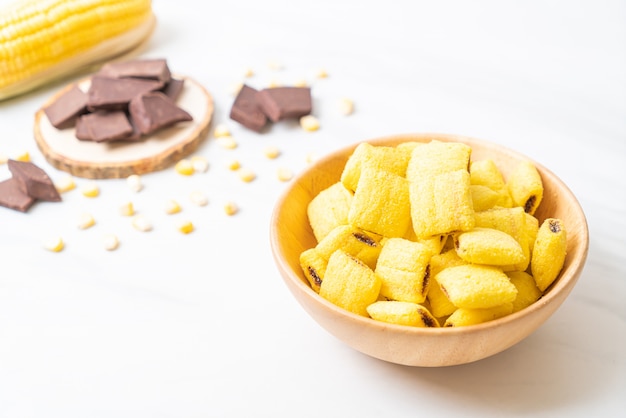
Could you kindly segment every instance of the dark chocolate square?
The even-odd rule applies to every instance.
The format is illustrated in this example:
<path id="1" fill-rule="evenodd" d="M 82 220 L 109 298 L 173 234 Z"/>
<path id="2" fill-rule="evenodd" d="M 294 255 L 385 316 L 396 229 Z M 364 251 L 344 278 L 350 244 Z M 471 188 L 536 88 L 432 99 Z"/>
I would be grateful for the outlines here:
<path id="1" fill-rule="evenodd" d="M 257 100 L 257 90 L 244 84 L 236 97 L 231 108 L 230 117 L 233 120 L 238 122 L 244 126 L 257 132 L 260 132 L 267 123 L 267 118 L 261 109 Z"/>
<path id="2" fill-rule="evenodd" d="M 291 118 L 298 118 L 310 114 L 312 110 L 312 104 L 311 91 L 309 87 L 278 87 L 263 89 L 257 93 L 257 100 L 261 109 L 271 121 L 276 122 L 280 120 Z"/>

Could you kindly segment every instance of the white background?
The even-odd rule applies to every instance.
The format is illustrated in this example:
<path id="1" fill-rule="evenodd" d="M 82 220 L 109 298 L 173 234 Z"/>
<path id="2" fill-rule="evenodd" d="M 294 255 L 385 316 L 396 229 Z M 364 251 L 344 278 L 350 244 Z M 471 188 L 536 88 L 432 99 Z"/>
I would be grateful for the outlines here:
<path id="1" fill-rule="evenodd" d="M 234 150 L 222 149 L 210 135 L 197 152 L 210 160 L 209 172 L 183 178 L 171 169 L 142 176 L 146 188 L 138 194 L 131 193 L 123 180 L 99 180 L 102 193 L 97 199 L 86 199 L 77 190 L 64 194 L 62 203 L 38 203 L 26 214 L 0 208 L 0 417 L 306 417 L 525 416 L 548 417 L 626 416 L 626 238 L 626 3 L 618 1 L 384 1 L 239 1 L 206 2 L 155 0 L 153 5 L 159 24 L 141 57 L 166 57 L 172 70 L 196 78 L 213 94 L 216 104 L 214 123 L 227 123 L 240 146 Z M 548 322 L 523 342 L 500 354 L 469 365 L 435 369 L 403 367 L 373 359 L 349 348 L 322 329 L 293 300 L 274 266 L 269 245 L 269 219 L 276 199 L 287 185 L 276 179 L 277 168 L 306 169 L 308 154 L 322 155 L 340 147 L 374 137 L 407 132 L 441 132 L 473 136 L 508 146 L 547 166 L 573 190 L 586 213 L 590 232 L 590 249 L 586 268 L 571 296 Z M 251 132 L 228 119 L 234 85 L 242 80 L 260 89 L 272 81 L 288 84 L 303 78 L 311 83 L 320 130 L 311 134 L 288 122 L 274 125 L 264 135 Z M 64 174 L 48 165 L 32 140 L 33 114 L 62 84 L 57 84 L 0 104 L 0 152 L 12 156 L 24 150 L 55 179 Z M 147 234 L 134 231 L 116 209 L 127 200 L 153 221 L 155 229 Z M 233 158 L 257 172 L 257 180 L 245 184 L 224 166 Z M 41 248 L 42 237 L 61 235 L 68 244 L 62 253 L 50 253 Z M 107 232 L 117 232 L 122 244 L 114 253 L 102 250 L 101 235 Z M 185 208 L 175 218 L 162 213 L 162 203 L 169 198 L 177 198 Z M 353 98 L 357 110 L 349 118 L 339 114 L 336 104 L 340 97 Z M 189 192 L 200 189 L 209 196 L 209 206 L 198 208 L 188 203 Z M 82 232 L 75 226 L 79 213 L 92 212 L 97 226 Z M 196 231 L 188 236 L 175 231 L 174 221 L 185 217 L 195 222 Z M 232 200 L 242 208 L 236 216 L 226 217 L 221 207 Z M 276 161 L 263 157 L 263 149 L 271 144 L 283 152 Z M 317 69 L 327 70 L 329 78 L 315 79 Z M 0 179 L 11 176 L 5 165 L 0 167 Z M 243 79 L 246 68 L 254 69 L 254 77 Z M 273 70 L 269 63 L 281 63 L 282 71 Z"/>

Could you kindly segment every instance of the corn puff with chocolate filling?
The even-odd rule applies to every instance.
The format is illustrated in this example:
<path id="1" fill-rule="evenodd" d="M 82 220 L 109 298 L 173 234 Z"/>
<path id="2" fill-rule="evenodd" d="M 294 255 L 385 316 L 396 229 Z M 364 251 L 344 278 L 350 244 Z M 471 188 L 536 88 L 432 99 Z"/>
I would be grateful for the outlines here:
<path id="1" fill-rule="evenodd" d="M 322 240 L 331 230 L 338 226 L 348 224 L 348 215 L 353 195 L 350 191 L 345 188 L 342 183 L 338 182 L 319 193 L 312 199 L 307 208 L 308 218 L 315 237 L 318 242 Z"/>
<path id="2" fill-rule="evenodd" d="M 427 296 L 427 300 L 430 305 L 430 310 L 435 317 L 440 318 L 448 316 L 457 309 L 455 305 L 452 304 L 446 295 L 441 289 L 440 285 L 434 278 L 438 273 L 446 268 L 461 265 L 468 264 L 460 258 L 454 249 L 452 249 L 430 257 L 430 271 L 431 281 Z"/>
<path id="3" fill-rule="evenodd" d="M 529 306 L 538 300 L 542 295 L 542 293 L 537 286 L 533 277 L 528 273 L 520 271 L 513 271 L 506 273 L 509 278 L 518 291 L 517 295 L 513 303 L 513 312 L 516 312 Z"/>
<path id="4" fill-rule="evenodd" d="M 423 244 L 406 240 L 401 238 L 390 238 L 385 241 L 379 256 L 375 271 L 376 275 L 381 279 L 381 285 L 380 294 L 390 300 L 418 303 L 424 303 L 430 282 L 429 277 L 429 263 L 431 256 L 431 250 Z"/>
<path id="5" fill-rule="evenodd" d="M 405 235 L 410 225 L 409 183 L 405 178 L 389 172 L 378 169 L 368 164 L 362 164 L 361 173 L 357 187 L 353 197 L 348 217 L 349 223 L 365 230 L 388 237 L 401 237 Z"/>
<path id="6" fill-rule="evenodd" d="M 468 171 L 471 149 L 468 145 L 461 143 L 443 142 L 434 140 L 421 146 L 414 147 L 406 171 L 406 177 L 411 181 L 417 181 L 422 178 L 445 173 L 461 170 Z"/>
<path id="7" fill-rule="evenodd" d="M 490 209 L 497 205 L 500 195 L 496 192 L 486 186 L 470 184 L 470 191 L 474 210 L 478 212 Z"/>
<path id="8" fill-rule="evenodd" d="M 455 245 L 457 253 L 463 260 L 469 263 L 491 265 L 495 266 L 512 265 L 519 263 L 525 259 L 525 255 L 519 243 L 510 235 L 497 229 L 476 227 L 472 230 L 460 233 L 455 236 Z"/>
<path id="9" fill-rule="evenodd" d="M 377 300 L 381 284 L 380 280 L 374 273 L 374 271 L 356 258 L 338 249 L 330 256 L 324 278 L 320 287 L 319 295 L 332 303 L 357 315 L 368 316 L 367 307 Z"/>
<path id="10" fill-rule="evenodd" d="M 543 197 L 543 185 L 541 177 L 534 164 L 528 161 L 523 161 L 518 164 L 510 175 L 507 181 L 507 186 L 513 201 L 514 206 L 519 206 L 523 207 L 525 212 L 532 215 L 540 204 Z"/>
<path id="11" fill-rule="evenodd" d="M 302 252 L 299 258 L 300 264 L 304 274 L 310 285 L 313 290 L 318 293 L 326 270 L 328 260 L 321 255 L 315 248 L 311 248 Z"/>
<path id="12" fill-rule="evenodd" d="M 565 261 L 567 246 L 566 235 L 566 231 L 562 222 L 560 219 L 548 218 L 540 225 L 534 245 L 531 260 L 531 271 L 538 288 L 543 292 L 554 282 L 561 270 Z"/>
<path id="13" fill-rule="evenodd" d="M 510 195 L 504 178 L 501 172 L 493 160 L 489 159 L 471 161 L 470 168 L 470 181 L 472 185 L 478 185 L 487 187 L 497 193 L 498 198 L 494 206 L 505 207 L 513 207 L 513 201 Z"/>
<path id="14" fill-rule="evenodd" d="M 475 325 L 500 318 L 510 314 L 513 312 L 513 303 L 506 303 L 495 307 L 483 309 L 475 309 L 459 308 L 447 318 L 443 326 L 446 327 L 454 327 Z"/>
<path id="15" fill-rule="evenodd" d="M 335 228 L 321 241 L 317 244 L 315 248 L 323 259 L 328 260 L 333 252 L 340 249 L 349 254 L 359 259 L 374 270 L 380 252 L 382 247 L 379 242 L 379 238 L 373 234 L 366 232 L 359 228 L 349 225 L 342 225 Z"/>
<path id="16" fill-rule="evenodd" d="M 406 169 L 411 153 L 411 149 L 385 146 L 375 146 L 368 143 L 360 143 L 355 149 L 349 158 L 342 172 L 340 180 L 343 185 L 349 190 L 355 192 L 361 175 L 362 167 L 365 163 L 379 170 L 386 171 L 404 177 L 406 173 Z"/>
<path id="17" fill-rule="evenodd" d="M 402 325 L 418 327 L 439 327 L 439 323 L 428 310 L 427 308 L 416 303 L 396 301 L 377 301 L 367 307 L 367 311 L 371 318 L 379 321 Z"/>

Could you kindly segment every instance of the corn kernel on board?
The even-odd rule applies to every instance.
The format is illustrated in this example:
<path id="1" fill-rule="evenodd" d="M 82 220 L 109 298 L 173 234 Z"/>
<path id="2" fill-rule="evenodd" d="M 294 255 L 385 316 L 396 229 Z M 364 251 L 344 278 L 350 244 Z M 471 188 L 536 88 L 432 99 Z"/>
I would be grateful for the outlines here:
<path id="1" fill-rule="evenodd" d="M 55 95 L 38 110 L 35 116 L 34 134 L 37 145 L 49 163 L 55 167 L 78 177 L 98 179 L 107 178 L 124 178 L 134 174 L 141 174 L 166 168 L 196 150 L 208 133 L 214 110 L 213 97 L 201 84 L 189 77 L 176 75 L 186 81 L 177 103 L 193 116 L 193 121 L 178 124 L 154 133 L 144 140 L 137 142 L 100 143 L 78 140 L 75 135 L 75 128 L 59 130 L 52 126 L 43 109 L 73 86 L 69 85 Z M 86 92 L 89 86 L 89 78 L 79 82 L 79 87 Z"/>

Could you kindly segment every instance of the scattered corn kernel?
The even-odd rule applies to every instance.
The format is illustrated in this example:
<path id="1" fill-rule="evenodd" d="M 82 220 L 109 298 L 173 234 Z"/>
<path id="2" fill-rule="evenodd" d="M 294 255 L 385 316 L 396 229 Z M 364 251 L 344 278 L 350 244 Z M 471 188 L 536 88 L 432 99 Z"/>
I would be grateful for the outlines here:
<path id="1" fill-rule="evenodd" d="M 143 188 L 143 186 L 141 178 L 139 175 L 134 174 L 129 176 L 128 176 L 126 180 L 129 187 L 132 191 L 137 192 L 141 191 Z"/>
<path id="2" fill-rule="evenodd" d="M 237 148 L 238 144 L 233 137 L 220 137 L 218 138 L 217 139 L 218 143 L 222 148 L 227 149 L 233 149 Z"/>
<path id="3" fill-rule="evenodd" d="M 304 79 L 299 79 L 295 81 L 293 85 L 295 86 L 293 87 L 306 87 L 308 86 L 308 82 Z"/>
<path id="4" fill-rule="evenodd" d="M 54 238 L 49 238 L 44 241 L 43 243 L 43 247 L 47 250 L 54 252 L 59 252 L 63 250 L 64 248 L 64 243 L 61 237 L 52 237 Z"/>
<path id="5" fill-rule="evenodd" d="M 224 210 L 227 215 L 231 216 L 237 213 L 239 210 L 238 206 L 233 202 L 227 202 L 224 206 Z"/>
<path id="6" fill-rule="evenodd" d="M 340 113 L 344 115 L 349 115 L 353 113 L 354 109 L 354 104 L 352 100 L 347 98 L 344 98 L 340 99 L 339 104 L 338 103 Z"/>
<path id="7" fill-rule="evenodd" d="M 183 233 L 186 234 L 190 233 L 194 231 L 194 226 L 192 222 L 187 220 L 183 221 L 178 224 L 178 230 Z"/>
<path id="8" fill-rule="evenodd" d="M 191 158 L 191 162 L 193 167 L 196 172 L 206 172 L 208 169 L 209 165 L 207 159 L 203 157 L 199 156 L 195 156 Z"/>
<path id="9" fill-rule="evenodd" d="M 236 160 L 232 160 L 228 165 L 228 168 L 233 171 L 235 171 L 242 167 L 241 166 L 240 162 Z"/>
<path id="10" fill-rule="evenodd" d="M 248 68 L 245 69 L 243 74 L 246 78 L 254 76 L 254 72 L 253 69 L 248 67 Z"/>
<path id="11" fill-rule="evenodd" d="M 273 88 L 282 87 L 282 83 L 275 79 L 272 80 L 271 79 L 267 86 L 269 88 Z"/>
<path id="12" fill-rule="evenodd" d="M 313 153 L 308 153 L 306 157 L 306 161 L 309 165 L 310 164 L 317 160 L 317 155 Z"/>
<path id="13" fill-rule="evenodd" d="M 135 214 L 134 206 L 132 202 L 127 202 L 120 206 L 120 214 L 123 216 L 131 216 Z"/>
<path id="14" fill-rule="evenodd" d="M 28 151 L 24 151 L 21 153 L 16 155 L 14 159 L 17 161 L 25 162 L 29 162 L 32 160 Z"/>
<path id="15" fill-rule="evenodd" d="M 99 187 L 95 182 L 91 181 L 90 181 L 82 187 L 81 191 L 82 193 L 85 197 L 94 198 L 100 195 L 100 191 Z"/>
<path id="16" fill-rule="evenodd" d="M 205 193 L 204 193 L 200 191 L 195 191 L 190 194 L 190 199 L 192 203 L 198 206 L 206 206 L 208 203 L 208 198 Z"/>
<path id="17" fill-rule="evenodd" d="M 219 124 L 215 127 L 214 131 L 214 135 L 216 138 L 223 137 L 230 137 L 231 133 L 227 125 L 223 124 Z"/>
<path id="18" fill-rule="evenodd" d="M 293 173 L 290 169 L 284 168 L 279 168 L 277 172 L 277 178 L 281 181 L 285 182 L 291 180 L 293 177 Z"/>
<path id="19" fill-rule="evenodd" d="M 131 222 L 132 226 L 137 230 L 143 232 L 147 232 L 152 230 L 152 225 L 151 223 L 145 216 L 141 215 L 138 215 L 134 216 Z"/>
<path id="20" fill-rule="evenodd" d="M 179 174 L 189 176 L 193 174 L 194 174 L 194 169 L 193 165 L 190 160 L 186 159 L 180 159 L 175 165 L 175 169 Z"/>
<path id="21" fill-rule="evenodd" d="M 102 244 L 103 243 L 104 250 L 111 251 L 116 250 L 119 246 L 119 241 L 116 235 L 112 234 L 107 234 L 103 236 Z"/>
<path id="22" fill-rule="evenodd" d="M 271 70 L 278 71 L 282 70 L 284 67 L 280 62 L 273 60 L 268 62 L 268 66 Z"/>
<path id="23" fill-rule="evenodd" d="M 76 188 L 76 184 L 72 176 L 69 175 L 65 175 L 54 182 L 55 187 L 56 189 L 59 193 L 63 193 L 67 192 Z"/>
<path id="24" fill-rule="evenodd" d="M 95 224 L 95 220 L 93 216 L 91 214 L 85 213 L 79 216 L 77 227 L 82 230 L 89 228 Z"/>
<path id="25" fill-rule="evenodd" d="M 240 169 L 239 174 L 240 179 L 245 182 L 250 182 L 256 179 L 256 174 L 252 171 L 249 169 Z"/>
<path id="26" fill-rule="evenodd" d="M 165 212 L 168 214 L 173 214 L 178 213 L 182 210 L 180 205 L 179 205 L 177 201 L 171 199 L 166 202 L 165 207 Z"/>
<path id="27" fill-rule="evenodd" d="M 277 147 L 271 146 L 269 146 L 264 149 L 264 154 L 267 158 L 272 159 L 274 159 L 280 156 L 280 151 Z"/>
<path id="28" fill-rule="evenodd" d="M 320 126 L 320 124 L 317 118 L 312 115 L 307 115 L 300 118 L 300 124 L 303 129 L 310 132 L 318 130 Z"/>
<path id="29" fill-rule="evenodd" d="M 327 78 L 328 76 L 328 74 L 326 70 L 322 69 L 318 69 L 316 73 L 316 77 L 319 78 Z"/>

